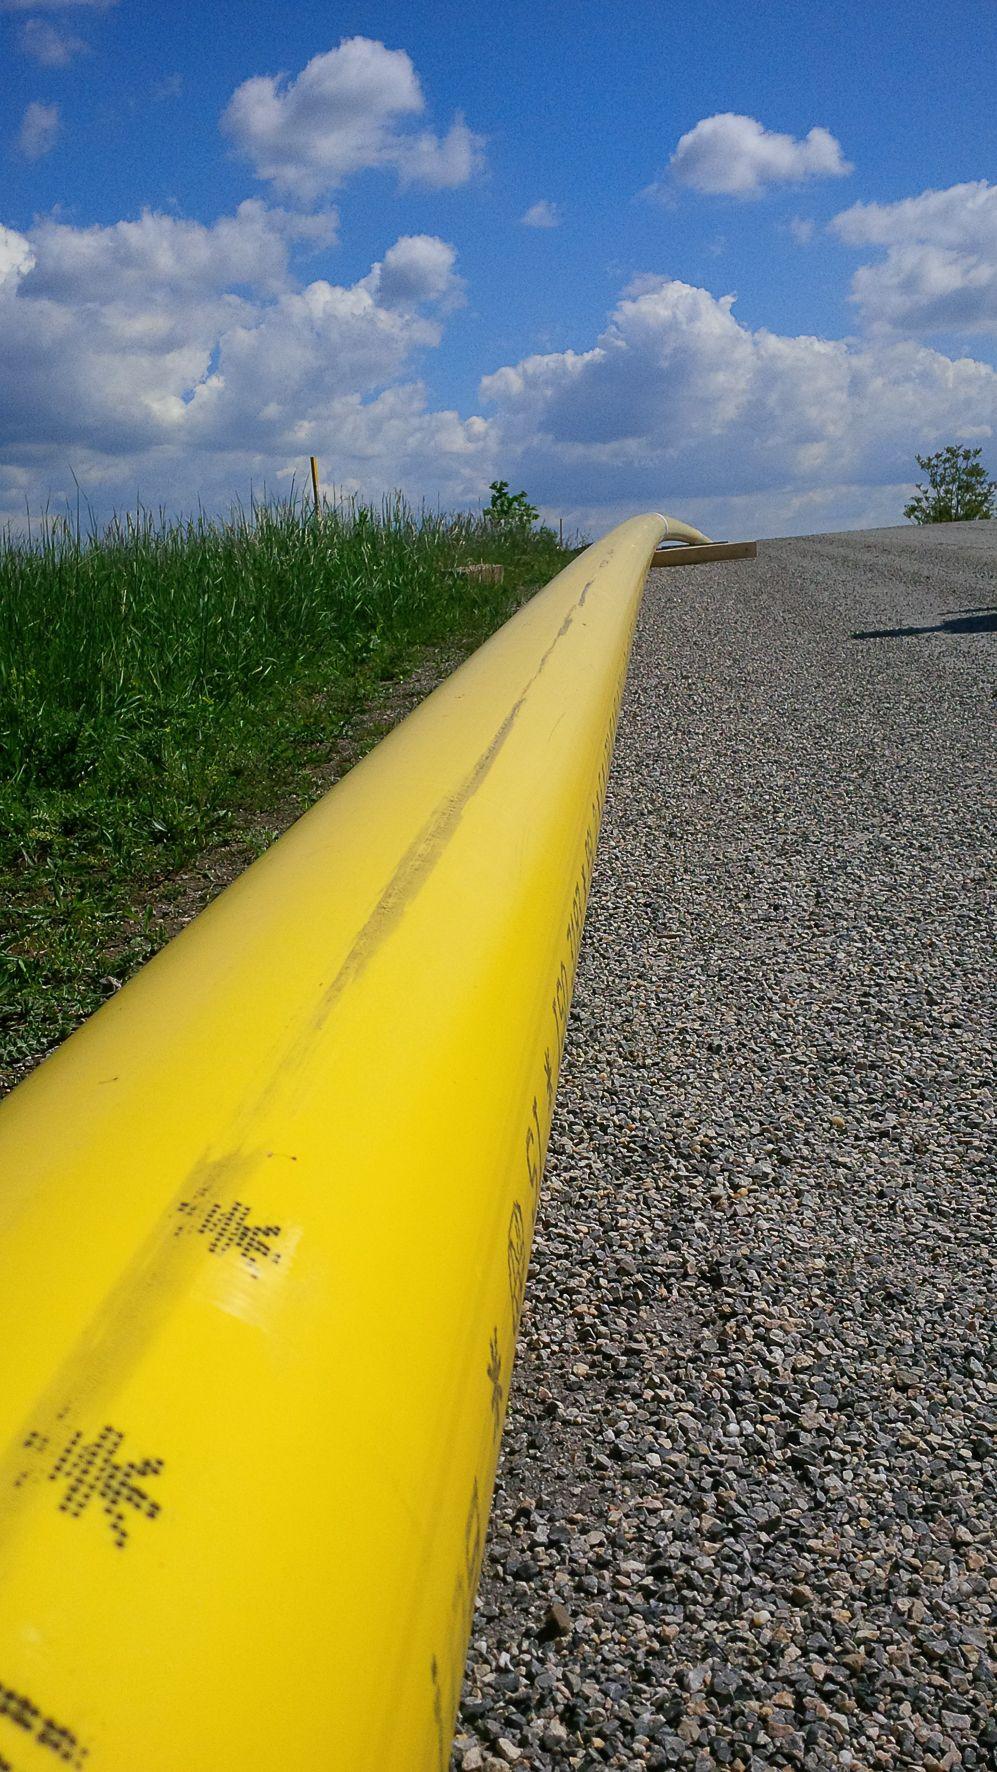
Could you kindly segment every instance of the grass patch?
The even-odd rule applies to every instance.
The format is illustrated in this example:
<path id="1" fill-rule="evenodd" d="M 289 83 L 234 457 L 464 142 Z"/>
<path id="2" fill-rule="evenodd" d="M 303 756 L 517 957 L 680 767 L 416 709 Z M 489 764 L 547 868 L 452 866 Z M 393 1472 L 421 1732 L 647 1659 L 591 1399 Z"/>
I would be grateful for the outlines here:
<path id="1" fill-rule="evenodd" d="M 82 537 L 60 519 L 32 538 L 0 537 L 0 897 L 4 904 L 0 969 L 0 1087 L 8 1085 L 110 994 L 170 934 L 169 902 L 183 891 L 182 870 L 221 844 L 244 864 L 328 784 L 330 755 L 345 768 L 373 737 L 363 716 L 383 684 L 444 651 L 463 651 L 480 642 L 571 557 L 549 530 L 473 517 L 417 514 L 396 500 L 379 509 L 326 510 L 318 520 L 294 504 L 267 505 L 223 523 L 153 521 L 144 514 Z M 479 559 L 503 564 L 503 584 L 481 583 L 456 569 Z"/>

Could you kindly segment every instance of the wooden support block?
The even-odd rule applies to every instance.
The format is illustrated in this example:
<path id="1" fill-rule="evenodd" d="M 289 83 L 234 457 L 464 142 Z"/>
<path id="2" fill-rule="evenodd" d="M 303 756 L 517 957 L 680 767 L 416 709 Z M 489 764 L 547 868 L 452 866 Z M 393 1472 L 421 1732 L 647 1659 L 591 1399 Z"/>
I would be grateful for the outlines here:
<path id="1" fill-rule="evenodd" d="M 757 544 L 753 540 L 744 542 L 714 543 L 707 545 L 680 545 L 655 550 L 652 560 L 652 567 L 679 566 L 741 558 L 757 558 Z"/>
<path id="2" fill-rule="evenodd" d="M 491 563 L 472 563 L 456 567 L 456 571 L 460 574 L 484 583 L 502 583 L 504 576 L 504 565 Z"/>

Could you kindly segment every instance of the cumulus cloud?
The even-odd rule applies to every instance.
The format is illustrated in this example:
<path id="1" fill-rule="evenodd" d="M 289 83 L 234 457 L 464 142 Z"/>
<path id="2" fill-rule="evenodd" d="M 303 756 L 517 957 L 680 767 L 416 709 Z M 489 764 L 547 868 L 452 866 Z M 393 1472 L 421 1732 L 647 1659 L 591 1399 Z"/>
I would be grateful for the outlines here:
<path id="1" fill-rule="evenodd" d="M 809 244 L 815 233 L 815 224 L 812 219 L 793 216 L 787 224 L 788 231 L 795 244 L 802 246 Z"/>
<path id="2" fill-rule="evenodd" d="M 456 251 L 451 245 L 434 236 L 401 236 L 362 282 L 360 286 L 368 289 L 374 299 L 387 309 L 412 309 L 429 302 L 444 311 L 463 301 L 463 281 L 455 274 Z"/>
<path id="3" fill-rule="evenodd" d="M 334 211 L 308 216 L 266 206 L 260 199 L 249 199 L 210 225 L 147 210 L 136 220 L 80 228 L 47 217 L 38 222 L 30 234 L 34 269 L 27 295 L 68 304 L 146 304 L 198 294 L 226 300 L 240 287 L 272 294 L 287 286 L 289 250 L 299 242 L 317 248 L 333 244 L 338 220 Z"/>
<path id="4" fill-rule="evenodd" d="M 402 183 L 444 189 L 466 183 L 480 163 L 483 143 L 458 115 L 443 138 L 409 125 L 426 110 L 425 98 L 410 56 L 371 39 L 356 37 L 344 40 L 337 49 L 315 56 L 295 79 L 285 75 L 252 77 L 237 88 L 222 117 L 222 128 L 253 167 L 257 176 L 301 201 L 313 201 L 365 168 L 385 168 L 395 171 Z"/>
<path id="5" fill-rule="evenodd" d="M 920 333 L 947 331 L 973 333 L 997 330 L 997 186 L 981 180 L 918 195 L 892 204 L 860 203 L 836 216 L 830 227 L 847 245 L 884 247 L 883 261 L 858 268 L 852 281 L 852 297 L 869 326 Z"/>
<path id="6" fill-rule="evenodd" d="M 721 113 L 702 120 L 681 137 L 668 165 L 673 180 L 702 193 L 749 198 L 758 196 L 767 187 L 810 179 L 843 176 L 852 171 L 836 138 L 825 128 L 815 126 L 801 139 L 765 128 L 757 119 L 736 113 Z"/>
<path id="7" fill-rule="evenodd" d="M 315 453 L 331 486 L 373 497 L 397 487 L 452 504 L 479 504 L 496 476 L 522 484 L 547 512 L 596 531 L 635 509 L 668 507 L 718 534 L 791 532 L 898 519 L 913 475 L 913 455 L 955 439 L 986 443 L 997 427 L 997 373 L 985 364 L 884 334 L 856 341 L 786 336 L 740 324 L 733 299 L 652 274 L 636 278 L 618 301 L 602 334 L 574 350 L 527 357 L 484 378 L 485 417 L 435 409 L 418 377 L 420 358 L 440 343 L 448 312 L 463 294 L 454 248 L 434 235 L 403 235 L 354 283 L 304 274 L 303 255 L 331 244 L 336 217 L 270 208 L 257 198 L 209 225 L 151 211 L 132 221 L 79 229 L 51 217 L 24 231 L 0 227 L 0 351 L 6 370 L 0 429 L 0 511 L 13 513 L 73 494 L 70 464 L 101 514 L 142 494 L 153 506 L 224 508 L 251 484 L 282 491 Z"/>
<path id="8" fill-rule="evenodd" d="M 462 295 L 452 246 L 432 236 L 404 236 L 355 284 L 300 280 L 293 252 L 329 244 L 333 217 L 286 213 L 253 199 L 211 225 L 154 213 L 106 227 L 76 228 L 49 218 L 25 233 L 0 228 L 0 352 L 7 366 L 0 432 L 0 507 L 12 511 L 26 497 L 34 509 L 66 489 L 70 463 L 99 509 L 133 500 L 138 485 L 155 501 L 189 509 L 198 500 L 223 508 L 252 481 L 280 489 L 311 452 L 335 467 L 338 482 L 374 495 L 400 484 L 462 501 L 481 476 L 476 468 L 487 425 L 431 409 L 412 369 L 418 354 L 439 344 L 445 313 Z"/>
<path id="9" fill-rule="evenodd" d="M 29 160 L 38 160 L 53 149 L 59 134 L 61 123 L 59 105 L 32 101 L 25 109 L 18 137 L 18 148 L 22 155 Z"/>
<path id="10" fill-rule="evenodd" d="M 33 266 L 35 260 L 33 251 L 27 239 L 17 231 L 0 224 L 0 288 L 7 282 L 11 284 Z"/>
<path id="11" fill-rule="evenodd" d="M 740 325 L 733 312 L 734 299 L 664 278 L 642 277 L 624 295 L 593 348 L 531 357 L 486 377 L 481 387 L 518 477 L 547 508 L 643 507 L 740 498 L 756 513 L 752 526 L 766 532 L 770 513 L 827 488 L 866 487 L 873 502 L 876 489 L 908 482 L 914 453 L 954 438 L 986 439 L 997 425 L 997 372 L 968 358 L 956 361 L 912 342 L 875 342 L 862 346 L 810 337 L 789 337 Z"/>
<path id="12" fill-rule="evenodd" d="M 88 46 L 85 40 L 70 31 L 61 30 L 47 20 L 34 17 L 26 20 L 21 29 L 19 43 L 23 52 L 39 62 L 44 67 L 67 67 L 76 56 L 87 52 Z"/>
<path id="13" fill-rule="evenodd" d="M 522 225 L 533 228 L 542 229 L 552 229 L 560 225 L 561 219 L 558 206 L 549 200 L 541 199 L 530 206 L 521 218 Z"/>

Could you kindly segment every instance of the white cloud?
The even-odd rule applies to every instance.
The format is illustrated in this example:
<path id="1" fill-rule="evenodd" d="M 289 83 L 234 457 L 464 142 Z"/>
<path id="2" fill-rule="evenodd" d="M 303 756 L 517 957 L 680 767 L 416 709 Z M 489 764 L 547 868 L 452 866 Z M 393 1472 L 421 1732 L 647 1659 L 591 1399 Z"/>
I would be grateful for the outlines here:
<path id="1" fill-rule="evenodd" d="M 429 189 L 452 189 L 468 182 L 483 164 L 484 138 L 473 133 L 468 127 L 462 115 L 458 113 L 445 137 L 438 138 L 430 132 L 421 132 L 397 148 L 396 153 L 399 175 L 403 187 L 417 185 Z"/>
<path id="2" fill-rule="evenodd" d="M 972 358 L 953 359 L 910 340 L 876 336 L 863 343 L 784 336 L 738 323 L 732 298 L 652 275 L 635 278 L 590 347 L 527 358 L 484 378 L 490 417 L 435 410 L 417 376 L 420 355 L 435 348 L 462 289 L 453 246 L 431 235 L 404 235 L 352 284 L 301 275 L 300 254 L 330 244 L 334 216 L 290 213 L 253 199 L 209 225 L 155 212 L 108 226 L 77 229 L 51 217 L 22 232 L 0 227 L 0 354 L 6 367 L 0 428 L 0 510 L 37 509 L 73 493 L 70 464 L 100 513 L 143 496 L 152 506 L 224 508 L 251 483 L 283 491 L 316 454 L 327 484 L 375 498 L 396 487 L 452 505 L 482 503 L 491 478 L 511 478 L 548 512 L 596 531 L 635 509 L 663 507 L 719 534 L 787 533 L 899 519 L 919 453 L 958 439 L 986 444 L 997 428 L 997 372 Z"/>
<path id="3" fill-rule="evenodd" d="M 788 134 L 767 130 L 760 122 L 748 115 L 721 113 L 702 120 L 681 137 L 668 165 L 673 179 L 700 192 L 748 198 L 758 196 L 767 186 L 801 182 L 809 178 L 840 177 L 852 170 L 834 136 L 823 127 L 814 127 L 799 141 Z"/>
<path id="4" fill-rule="evenodd" d="M 506 463 L 545 507 L 571 509 L 666 507 L 681 515 L 694 504 L 740 498 L 760 533 L 783 525 L 788 506 L 824 497 L 822 524 L 833 526 L 836 499 L 842 487 L 867 488 L 869 504 L 876 506 L 882 489 L 909 481 L 914 453 L 957 438 L 986 440 L 997 426 L 997 372 L 971 359 L 954 360 L 910 342 L 850 343 L 748 330 L 735 319 L 732 296 L 717 299 L 706 291 L 665 278 L 637 278 L 592 350 L 534 356 L 485 378 L 481 393 L 492 403 Z"/>
<path id="5" fill-rule="evenodd" d="M 313 201 L 365 168 L 393 169 L 403 183 L 444 189 L 466 183 L 480 163 L 482 144 L 458 114 L 444 138 L 406 126 L 426 110 L 423 91 L 409 55 L 371 39 L 356 37 L 342 41 L 338 48 L 314 57 L 296 78 L 257 76 L 237 87 L 222 118 L 222 127 L 240 152 L 252 162 L 257 176 L 301 201 Z"/>
<path id="6" fill-rule="evenodd" d="M 830 227 L 848 245 L 885 247 L 884 261 L 858 268 L 853 279 L 851 295 L 869 326 L 920 333 L 942 331 L 973 333 L 997 330 L 997 186 L 981 180 L 923 194 L 891 204 L 860 203 L 836 216 Z"/>
<path id="7" fill-rule="evenodd" d="M 25 109 L 18 137 L 18 149 L 25 158 L 35 160 L 44 156 L 54 148 L 61 126 L 60 112 L 58 104 L 47 104 L 33 100 Z"/>
<path id="8" fill-rule="evenodd" d="M 463 282 L 455 273 L 456 251 L 451 245 L 432 235 L 402 236 L 386 253 L 384 259 L 374 266 L 361 285 L 386 309 L 413 309 L 427 302 L 447 310 L 459 304 L 463 297 Z"/>
<path id="9" fill-rule="evenodd" d="M 341 286 L 320 277 L 302 285 L 294 273 L 292 249 L 322 245 L 331 239 L 333 218 L 271 210 L 255 199 L 211 226 L 154 213 L 106 227 L 75 228 L 49 218 L 25 233 L 0 229 L 0 352 L 6 367 L 0 438 L 0 507 L 57 503 L 71 481 L 70 463 L 99 509 L 134 500 L 137 487 L 157 505 L 226 507 L 251 482 L 282 488 L 313 452 L 337 481 L 376 496 L 400 484 L 460 502 L 477 491 L 485 424 L 431 409 L 411 371 L 417 354 L 439 344 L 444 314 L 462 295 L 452 246 L 432 236 L 403 236 L 359 282 Z"/>
<path id="10" fill-rule="evenodd" d="M 793 216 L 787 224 L 788 231 L 795 244 L 802 246 L 809 244 L 815 233 L 815 224 L 812 219 Z"/>
<path id="11" fill-rule="evenodd" d="M 86 41 L 70 31 L 61 30 L 46 20 L 33 17 L 26 20 L 21 28 L 19 43 L 23 52 L 39 62 L 42 66 L 67 67 L 75 57 L 86 52 L 88 48 Z"/>
<path id="12" fill-rule="evenodd" d="M 547 199 L 540 199 L 529 207 L 521 218 L 522 225 L 538 229 L 552 229 L 560 225 L 561 217 L 557 205 Z"/>
<path id="13" fill-rule="evenodd" d="M 295 242 L 317 247 L 332 245 L 336 236 L 337 214 L 302 215 L 268 207 L 260 199 L 249 199 L 211 225 L 146 210 L 138 220 L 80 228 L 43 218 L 31 231 L 34 268 L 28 293 L 33 299 L 44 298 L 69 304 L 148 304 L 194 296 L 229 299 L 234 286 L 271 294 L 288 286 L 288 253 Z"/>
<path id="14" fill-rule="evenodd" d="M 18 278 L 33 266 L 35 258 L 29 241 L 21 234 L 0 224 L 0 289 L 6 283 L 14 284 Z"/>

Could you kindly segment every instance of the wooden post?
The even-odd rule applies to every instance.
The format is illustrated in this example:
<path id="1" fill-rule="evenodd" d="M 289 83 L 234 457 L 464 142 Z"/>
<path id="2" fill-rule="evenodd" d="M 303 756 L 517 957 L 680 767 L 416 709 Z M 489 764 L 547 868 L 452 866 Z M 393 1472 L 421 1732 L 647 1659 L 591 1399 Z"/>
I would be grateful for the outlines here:
<path id="1" fill-rule="evenodd" d="M 320 513 L 320 500 L 317 458 L 313 455 L 310 458 L 310 462 L 314 507 L 316 518 Z"/>
<path id="2" fill-rule="evenodd" d="M 559 544 L 563 549 L 563 516 L 559 520 Z"/>

